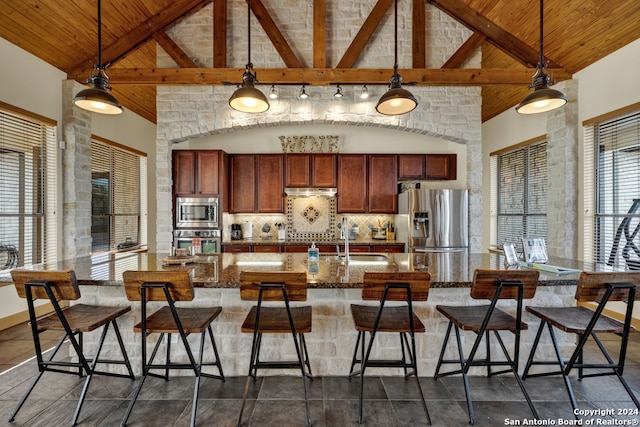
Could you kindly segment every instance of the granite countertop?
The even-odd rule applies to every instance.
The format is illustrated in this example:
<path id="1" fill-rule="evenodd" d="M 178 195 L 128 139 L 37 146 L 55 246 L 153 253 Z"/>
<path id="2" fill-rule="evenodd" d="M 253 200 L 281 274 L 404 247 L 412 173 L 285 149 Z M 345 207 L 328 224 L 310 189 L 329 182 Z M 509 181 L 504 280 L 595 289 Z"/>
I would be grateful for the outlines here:
<path id="1" fill-rule="evenodd" d="M 281 240 L 269 237 L 270 238 L 258 238 L 234 240 L 225 240 L 220 243 L 224 246 L 241 245 L 281 245 L 304 246 L 309 246 L 313 243 L 311 240 Z M 363 238 L 364 239 L 349 240 L 349 245 L 404 245 L 403 241 L 381 239 Z M 315 240 L 313 241 L 317 245 L 335 245 L 337 244 L 344 245 L 344 240 L 337 241 L 333 240 L 321 241 L 323 240 Z"/>
<path id="2" fill-rule="evenodd" d="M 212 255 L 199 255 L 191 262 L 181 265 L 164 265 L 163 259 L 169 254 L 139 253 L 113 253 L 79 258 L 74 260 L 35 266 L 34 269 L 55 270 L 74 269 L 80 285 L 109 286 L 122 286 L 122 272 L 126 270 L 169 270 L 184 269 L 190 271 L 196 287 L 221 288 L 237 288 L 239 284 L 239 274 L 241 270 L 284 271 L 307 271 L 307 253 L 223 253 Z M 363 253 L 354 255 L 347 266 L 333 254 L 321 254 L 318 273 L 308 273 L 309 288 L 360 288 L 364 271 L 392 272 L 397 271 L 430 271 L 432 279 L 431 286 L 435 288 L 459 288 L 470 287 L 475 269 L 503 269 L 503 255 L 491 254 L 441 253 L 400 253 L 384 254 Z M 541 271 L 540 285 L 577 285 L 578 273 L 560 275 Z M 604 271 L 607 267 L 563 259 L 550 257 L 549 264 L 586 271 Z M 0 285 L 11 285 L 11 279 L 9 271 L 0 273 Z"/>

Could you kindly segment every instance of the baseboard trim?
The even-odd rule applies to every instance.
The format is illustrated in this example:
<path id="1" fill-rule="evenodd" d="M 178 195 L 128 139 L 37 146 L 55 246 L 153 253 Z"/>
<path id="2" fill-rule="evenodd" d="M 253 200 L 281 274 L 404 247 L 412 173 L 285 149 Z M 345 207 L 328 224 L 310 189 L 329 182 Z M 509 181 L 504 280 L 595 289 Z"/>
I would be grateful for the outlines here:
<path id="1" fill-rule="evenodd" d="M 27 310 L 2 318 L 0 318 L 0 330 L 4 330 L 22 323 L 29 321 L 29 314 Z M 53 305 L 49 302 L 35 307 L 36 315 L 38 317 L 48 314 L 54 311 Z"/>

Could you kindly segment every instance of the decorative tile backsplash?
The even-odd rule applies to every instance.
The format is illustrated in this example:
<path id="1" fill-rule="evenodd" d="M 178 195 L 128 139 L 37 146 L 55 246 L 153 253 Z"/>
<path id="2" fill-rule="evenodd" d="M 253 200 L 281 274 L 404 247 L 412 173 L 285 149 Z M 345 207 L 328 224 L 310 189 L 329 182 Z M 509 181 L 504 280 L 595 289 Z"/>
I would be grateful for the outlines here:
<path id="1" fill-rule="evenodd" d="M 343 215 L 337 213 L 337 198 L 297 197 L 293 198 L 289 197 L 286 200 L 286 214 L 223 214 L 223 240 L 230 240 L 230 223 L 243 223 L 249 220 L 252 224 L 253 239 L 266 239 L 278 240 L 278 232 L 275 223 L 286 223 L 286 240 L 291 241 L 336 241 L 339 236 L 339 230 L 337 226 L 341 222 Z M 357 234 L 356 239 L 372 239 L 373 228 L 386 228 L 394 219 L 393 215 L 348 214 L 349 227 L 357 226 Z"/>

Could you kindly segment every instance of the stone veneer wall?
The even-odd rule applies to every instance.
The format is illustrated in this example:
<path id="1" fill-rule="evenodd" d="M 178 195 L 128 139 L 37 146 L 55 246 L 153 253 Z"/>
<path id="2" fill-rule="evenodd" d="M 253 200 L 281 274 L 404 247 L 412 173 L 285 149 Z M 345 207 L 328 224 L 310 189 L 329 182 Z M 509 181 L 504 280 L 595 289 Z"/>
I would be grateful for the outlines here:
<path id="1" fill-rule="evenodd" d="M 235 87 L 187 86 L 159 86 L 157 94 L 157 247 L 159 252 L 168 252 L 171 244 L 171 144 L 204 136 L 254 128 L 308 124 L 336 124 L 381 127 L 433 136 L 467 145 L 467 170 L 470 208 L 469 223 L 471 252 L 481 252 L 481 198 L 482 188 L 481 133 L 481 91 L 479 87 L 412 87 L 411 91 L 420 101 L 419 108 L 409 114 L 397 117 L 382 116 L 374 110 L 374 101 L 361 102 L 355 90 L 349 90 L 339 105 L 334 102 L 333 87 L 312 86 L 308 88 L 311 93 L 310 100 L 300 100 L 297 96 L 298 87 L 289 86 L 279 87 L 281 99 L 273 103 L 269 111 L 254 116 L 231 110 L 227 102 Z M 359 28 L 372 6 L 358 2 L 329 2 L 327 14 L 329 25 L 327 40 L 329 66 L 334 66 L 355 36 L 344 28 Z M 170 30 L 169 35 L 198 65 L 212 66 L 212 6 L 209 5 Z M 439 67 L 472 33 L 431 5 L 427 5 L 428 37 L 428 67 Z M 278 27 L 286 29 L 285 36 L 303 62 L 311 62 L 313 57 L 312 39 L 305 28 L 312 28 L 312 4 L 304 1 L 300 10 L 292 14 L 287 3 L 269 5 L 271 14 L 279 20 Z M 393 19 L 386 20 L 358 60 L 356 66 L 377 68 L 383 63 L 393 64 Z M 252 16 L 252 61 L 256 67 L 284 67 L 279 56 L 262 29 Z M 399 68 L 410 67 L 410 1 L 399 4 Z M 231 40 L 246 40 L 245 1 L 229 0 L 228 5 L 229 19 L 233 19 L 234 25 L 229 27 Z M 246 50 L 242 43 L 232 43 L 227 66 L 245 68 Z M 176 67 L 175 63 L 162 49 L 158 47 L 158 67 Z M 480 50 L 467 61 L 470 67 L 480 67 Z"/>
<path id="2" fill-rule="evenodd" d="M 578 82 L 573 79 L 559 84 L 555 87 L 564 93 L 571 101 L 562 108 L 550 113 L 547 123 L 547 164 L 548 182 L 553 183 L 553 187 L 549 186 L 549 190 L 547 194 L 547 216 L 548 228 L 547 235 L 554 238 L 547 238 L 547 250 L 549 255 L 572 259 L 579 259 L 582 255 L 577 248 L 578 194 L 579 185 L 578 178 L 578 131 L 580 127 L 578 119 L 578 104 L 577 100 Z"/>

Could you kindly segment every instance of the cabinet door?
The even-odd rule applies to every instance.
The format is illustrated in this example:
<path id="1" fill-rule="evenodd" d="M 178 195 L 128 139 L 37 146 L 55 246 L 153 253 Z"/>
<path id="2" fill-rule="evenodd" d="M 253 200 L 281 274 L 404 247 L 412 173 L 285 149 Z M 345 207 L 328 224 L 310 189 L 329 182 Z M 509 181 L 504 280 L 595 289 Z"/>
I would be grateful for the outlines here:
<path id="1" fill-rule="evenodd" d="M 397 159 L 395 155 L 369 155 L 369 162 L 368 197 L 368 213 L 397 213 Z"/>
<path id="2" fill-rule="evenodd" d="M 195 156 L 193 151 L 181 150 L 173 151 L 173 160 L 172 169 L 174 195 L 192 195 L 196 194 L 196 187 L 194 169 L 195 171 Z"/>
<path id="3" fill-rule="evenodd" d="M 310 159 L 311 155 L 307 154 L 287 154 L 285 158 L 285 187 L 310 187 Z"/>
<path id="4" fill-rule="evenodd" d="M 230 199 L 229 212 L 232 213 L 254 212 L 255 200 L 255 186 L 256 182 L 255 167 L 255 156 L 248 154 L 230 155 Z"/>
<path id="5" fill-rule="evenodd" d="M 252 252 L 252 246 L 250 245 L 223 245 L 222 248 L 222 252 L 229 253 L 231 253 Z"/>
<path id="6" fill-rule="evenodd" d="M 404 245 L 373 245 L 371 249 L 372 249 L 372 252 L 383 253 L 400 253 L 404 252 Z"/>
<path id="7" fill-rule="evenodd" d="M 196 194 L 203 195 L 220 195 L 219 174 L 219 165 L 220 151 L 198 151 L 196 154 Z"/>
<path id="8" fill-rule="evenodd" d="M 277 245 L 256 245 L 252 248 L 254 252 L 267 253 L 277 253 L 281 252 L 281 246 Z"/>
<path id="9" fill-rule="evenodd" d="M 308 248 L 306 246 L 302 245 L 287 245 L 285 246 L 284 247 L 284 252 L 289 253 L 300 253 L 307 252 Z"/>
<path id="10" fill-rule="evenodd" d="M 331 154 L 316 154 L 311 156 L 311 186 L 318 188 L 327 188 L 336 187 L 336 177 L 337 155 Z"/>
<path id="11" fill-rule="evenodd" d="M 338 175 L 337 179 L 338 183 L 337 192 L 337 211 L 340 213 L 366 213 L 367 209 L 367 178 L 366 171 L 367 155 L 344 154 L 338 156 Z"/>
<path id="12" fill-rule="evenodd" d="M 427 154 L 425 157 L 425 169 L 426 179 L 455 180 L 457 172 L 457 161 L 456 154 Z"/>
<path id="13" fill-rule="evenodd" d="M 425 175 L 425 159 L 424 155 L 420 155 L 416 154 L 414 155 L 408 154 L 410 155 L 398 155 L 398 178 L 402 180 L 403 179 L 423 179 Z"/>
<path id="14" fill-rule="evenodd" d="M 284 190 L 283 186 L 284 180 L 284 163 L 282 154 L 262 154 L 257 156 L 256 168 L 257 180 L 257 212 L 266 213 L 284 213 Z"/>

